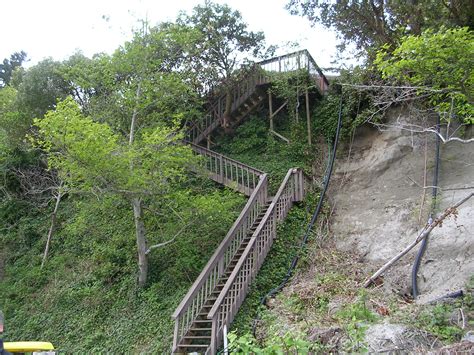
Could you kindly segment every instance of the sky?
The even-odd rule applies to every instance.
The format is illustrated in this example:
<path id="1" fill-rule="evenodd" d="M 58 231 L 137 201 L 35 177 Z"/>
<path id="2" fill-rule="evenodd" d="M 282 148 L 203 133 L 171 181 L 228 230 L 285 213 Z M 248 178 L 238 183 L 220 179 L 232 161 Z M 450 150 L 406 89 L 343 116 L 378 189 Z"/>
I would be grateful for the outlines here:
<path id="1" fill-rule="evenodd" d="M 194 6 L 203 2 L 203 0 L 87 0 L 0 0 L 0 8 L 3 14 L 0 23 L 0 61 L 10 56 L 13 52 L 23 50 L 28 54 L 29 61 L 25 66 L 30 66 L 47 57 L 51 57 L 57 60 L 64 60 L 78 50 L 88 56 L 101 52 L 110 53 L 130 38 L 133 28 L 138 26 L 138 20 L 147 19 L 153 25 L 163 21 L 174 20 L 180 11 L 190 12 Z M 307 48 L 321 68 L 333 66 L 330 62 L 335 59 L 337 39 L 334 33 L 322 27 L 312 27 L 305 18 L 290 15 L 284 7 L 288 0 L 213 0 L 219 3 L 226 3 L 232 8 L 240 11 L 250 30 L 264 32 L 268 44 L 284 45 L 289 42 L 296 42 L 300 45 L 295 49 L 288 48 L 285 52 Z"/>

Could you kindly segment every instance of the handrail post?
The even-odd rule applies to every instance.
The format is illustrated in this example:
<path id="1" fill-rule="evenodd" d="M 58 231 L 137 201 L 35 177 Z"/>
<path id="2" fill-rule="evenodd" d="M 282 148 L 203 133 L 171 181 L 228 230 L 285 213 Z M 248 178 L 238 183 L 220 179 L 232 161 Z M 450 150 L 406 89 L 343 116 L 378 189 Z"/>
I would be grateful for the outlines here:
<path id="1" fill-rule="evenodd" d="M 293 176 L 294 185 L 293 192 L 294 190 L 293 195 L 292 197 L 293 201 L 300 201 L 301 195 L 300 184 L 299 171 L 295 169 Z"/>
<path id="2" fill-rule="evenodd" d="M 179 321 L 178 317 L 175 321 L 174 333 L 173 340 L 173 348 L 172 346 L 173 352 L 176 351 L 178 344 Z"/>
<path id="3" fill-rule="evenodd" d="M 216 312 L 216 313 L 212 319 L 211 334 L 210 353 L 211 354 L 213 355 L 217 353 L 217 337 L 218 339 L 217 332 L 217 327 L 219 312 Z"/>
<path id="4" fill-rule="evenodd" d="M 225 259 L 224 254 L 219 261 L 218 264 L 218 272 L 219 278 L 224 273 L 224 269 L 225 265 L 224 266 Z"/>
<path id="5" fill-rule="evenodd" d="M 223 157 L 221 153 L 219 156 L 219 161 L 220 177 L 221 181 L 219 182 L 222 184 L 224 184 L 224 179 L 223 162 Z"/>
<path id="6" fill-rule="evenodd" d="M 252 255 L 253 260 L 252 271 L 252 279 L 254 279 L 257 273 L 258 269 L 258 240 L 254 245 L 254 249 Z"/>

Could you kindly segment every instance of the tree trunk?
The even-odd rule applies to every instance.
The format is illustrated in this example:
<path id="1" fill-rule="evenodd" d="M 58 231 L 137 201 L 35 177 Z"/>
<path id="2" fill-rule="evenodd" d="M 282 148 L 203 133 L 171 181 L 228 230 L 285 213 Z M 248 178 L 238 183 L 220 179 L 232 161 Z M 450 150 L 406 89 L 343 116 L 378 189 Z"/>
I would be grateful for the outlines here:
<path id="1" fill-rule="evenodd" d="M 51 215 L 51 222 L 44 251 L 41 265 L 41 269 L 44 267 L 49 251 L 52 237 L 54 233 L 56 226 L 56 222 L 58 209 L 61 201 L 62 196 L 63 196 L 61 191 L 59 190 L 56 196 L 56 200 L 54 209 Z"/>
<path id="2" fill-rule="evenodd" d="M 225 133 L 230 133 L 231 131 L 231 119 L 232 99 L 232 93 L 231 88 L 228 88 L 226 92 L 226 96 L 225 109 L 223 117 L 223 126 Z"/>
<path id="3" fill-rule="evenodd" d="M 143 217 L 142 202 L 140 198 L 133 198 L 132 203 L 134 218 L 136 235 L 138 258 L 138 283 L 139 287 L 143 287 L 146 284 L 148 271 L 147 243 L 146 236 L 146 232 Z M 129 145 L 133 145 L 137 126 L 138 104 L 141 93 L 141 79 L 137 86 L 135 107 L 132 114 L 131 121 L 129 139 Z M 130 164 L 130 170 L 133 170 L 133 160 Z"/>
<path id="4" fill-rule="evenodd" d="M 132 204 L 134 215 L 138 255 L 138 265 L 139 269 L 138 278 L 138 284 L 141 288 L 146 284 L 147 278 L 148 268 L 147 247 L 147 243 L 144 224 L 143 219 L 143 213 L 141 200 L 138 198 L 132 198 Z"/>

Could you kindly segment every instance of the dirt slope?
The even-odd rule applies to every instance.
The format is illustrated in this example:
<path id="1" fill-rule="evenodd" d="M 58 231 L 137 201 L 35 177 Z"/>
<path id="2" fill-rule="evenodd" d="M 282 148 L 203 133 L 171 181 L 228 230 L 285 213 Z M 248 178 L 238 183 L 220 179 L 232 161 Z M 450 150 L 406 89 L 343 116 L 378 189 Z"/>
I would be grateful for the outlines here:
<path id="1" fill-rule="evenodd" d="M 382 132 L 370 127 L 362 127 L 357 131 L 351 148 L 347 147 L 338 157 L 330 194 L 335 210 L 332 226 L 338 248 L 345 250 L 357 250 L 372 269 L 378 268 L 412 241 L 426 222 L 431 201 L 431 189 L 427 189 L 423 210 L 420 216 L 420 206 L 422 201 L 425 160 L 425 141 L 427 145 L 427 186 L 432 184 L 435 148 L 435 135 L 420 135 L 398 130 Z M 423 258 L 419 274 L 419 302 L 427 302 L 452 291 L 462 288 L 470 276 L 474 275 L 474 198 L 460 207 L 457 219 L 448 220 L 431 234 L 427 252 Z M 441 161 L 439 183 L 441 189 L 437 213 L 454 203 L 473 190 L 474 182 L 474 144 L 451 143 L 441 146 Z M 415 254 L 414 250 L 385 275 L 385 292 L 411 293 L 410 274 Z"/>

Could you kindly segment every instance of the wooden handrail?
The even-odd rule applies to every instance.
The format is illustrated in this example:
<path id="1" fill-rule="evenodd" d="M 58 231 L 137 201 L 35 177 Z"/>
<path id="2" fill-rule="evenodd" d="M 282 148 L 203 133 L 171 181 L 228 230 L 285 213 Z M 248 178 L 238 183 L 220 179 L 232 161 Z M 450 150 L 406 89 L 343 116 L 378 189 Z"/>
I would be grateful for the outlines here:
<path id="1" fill-rule="evenodd" d="M 270 216 L 273 212 L 291 176 L 295 173 L 297 169 L 290 169 L 287 173 L 285 177 L 265 214 L 254 233 L 253 233 L 250 241 L 240 258 L 233 271 L 229 277 L 227 281 L 216 300 L 213 306 L 209 312 L 207 316 L 208 319 L 213 319 L 227 294 L 242 266 L 245 261 L 249 255 L 250 251 L 253 247 L 258 237 L 268 220 Z"/>
<path id="2" fill-rule="evenodd" d="M 259 170 L 202 147 L 192 144 L 191 147 L 197 153 L 208 157 L 215 158 L 224 165 L 231 164 L 239 169 L 248 172 L 246 184 L 247 188 L 252 190 L 250 197 L 245 206 L 229 231 L 185 296 L 176 309 L 172 316 L 175 321 L 175 332 L 173 340 L 173 351 L 177 349 L 178 344 L 189 329 L 197 316 L 199 311 L 210 295 L 224 271 L 229 265 L 249 230 L 256 220 L 266 202 L 268 194 L 268 180 L 267 175 Z M 240 191 L 238 184 L 240 180 L 244 183 L 244 177 L 238 175 L 235 176 L 236 180 L 232 185 L 233 188 Z M 220 164 L 220 171 L 222 177 L 215 180 L 225 184 L 226 178 L 225 172 Z M 258 181 L 255 187 L 252 185 L 253 181 L 248 180 L 248 176 L 256 176 Z"/>
<path id="3" fill-rule="evenodd" d="M 219 246 L 211 257 L 201 273 L 191 287 L 186 295 L 176 309 L 172 316 L 175 320 L 182 312 L 184 308 L 188 305 L 190 300 L 197 291 L 204 281 L 210 270 L 219 262 L 218 258 L 223 254 L 225 249 L 229 244 L 231 242 L 235 232 L 250 211 L 250 207 L 255 203 L 260 191 L 268 185 L 267 174 L 263 174 L 260 179 L 259 183 L 235 222 Z"/>
<path id="4" fill-rule="evenodd" d="M 284 179 L 265 214 L 255 231 L 220 293 L 206 317 L 212 321 L 211 336 L 211 342 L 208 353 L 215 354 L 223 336 L 223 326 L 228 325 L 232 322 L 249 289 L 249 286 L 255 277 L 272 245 L 273 241 L 276 236 L 276 223 L 280 220 L 284 219 L 292 203 L 303 198 L 304 190 L 304 176 L 301 170 L 297 169 L 290 169 L 287 173 Z"/>
<path id="5" fill-rule="evenodd" d="M 190 142 L 185 142 L 188 144 L 197 152 L 201 154 L 201 152 L 211 155 L 224 158 L 225 160 L 247 169 L 253 172 L 257 175 L 262 175 L 266 174 L 263 171 L 245 164 L 236 160 L 211 150 L 194 143 Z"/>

